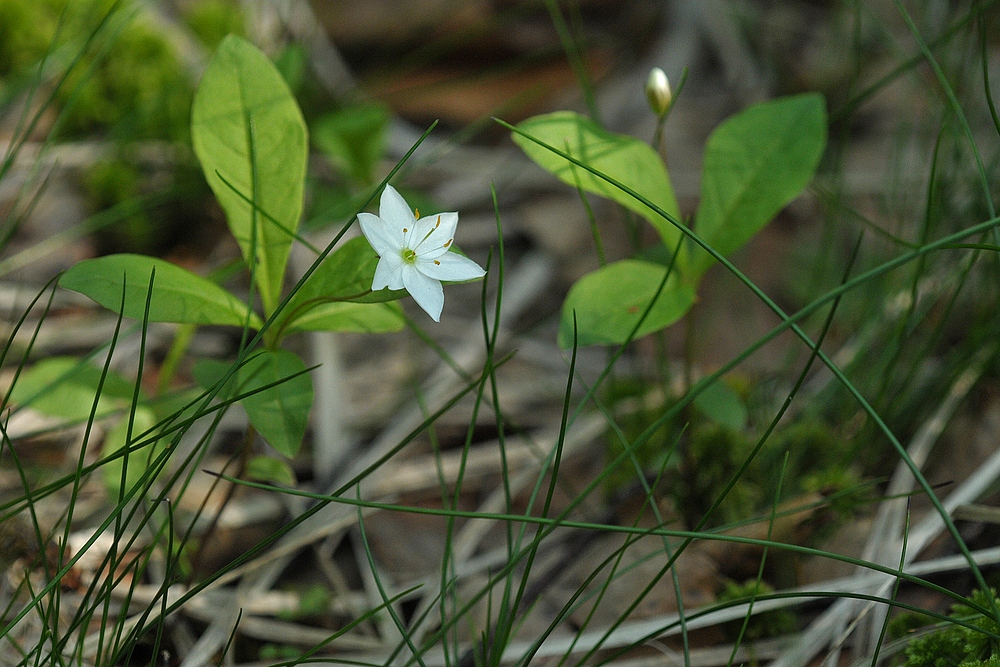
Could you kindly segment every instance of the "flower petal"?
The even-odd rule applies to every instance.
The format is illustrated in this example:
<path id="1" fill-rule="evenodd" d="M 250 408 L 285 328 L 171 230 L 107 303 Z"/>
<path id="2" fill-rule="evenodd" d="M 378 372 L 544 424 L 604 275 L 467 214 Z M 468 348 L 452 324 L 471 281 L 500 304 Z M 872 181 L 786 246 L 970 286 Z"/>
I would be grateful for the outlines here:
<path id="1" fill-rule="evenodd" d="M 369 213 L 358 213 L 358 218 L 362 232 L 374 250 L 380 257 L 389 254 L 398 254 L 403 246 L 403 240 L 401 232 L 388 225 L 379 217 Z"/>
<path id="2" fill-rule="evenodd" d="M 393 290 L 404 289 L 404 284 L 402 275 L 404 267 L 407 266 L 397 250 L 386 254 L 380 258 L 375 270 L 372 288 L 373 292 L 387 287 Z"/>
<path id="3" fill-rule="evenodd" d="M 411 265 L 405 265 L 401 275 L 405 287 L 415 301 L 434 321 L 439 322 L 443 307 L 444 299 L 443 289 L 440 282 L 425 275 Z"/>
<path id="4" fill-rule="evenodd" d="M 430 278 L 437 280 L 456 281 L 470 280 L 484 276 L 486 272 L 474 261 L 455 252 L 447 252 L 434 260 L 427 260 L 423 257 L 418 258 L 417 267 L 419 271 Z"/>
<path id="5" fill-rule="evenodd" d="M 412 230 L 415 220 L 414 214 L 400 194 L 391 185 L 386 185 L 380 199 L 379 217 L 391 228 L 397 233 L 404 234 L 403 229 Z M 402 242 L 399 247 L 403 247 Z"/>
<path id="6" fill-rule="evenodd" d="M 405 234 L 404 243 L 405 247 L 409 248 L 415 251 L 421 246 L 421 241 L 433 231 L 433 227 L 436 220 L 435 216 L 426 216 L 415 220 L 413 227 L 409 228 L 409 232 Z"/>
<path id="7" fill-rule="evenodd" d="M 419 222 L 428 221 L 428 229 L 419 236 L 414 235 L 411 240 L 418 245 L 411 247 L 420 257 L 434 258 L 440 256 L 450 248 L 458 221 L 458 214 L 454 212 L 445 212 L 423 218 Z"/>

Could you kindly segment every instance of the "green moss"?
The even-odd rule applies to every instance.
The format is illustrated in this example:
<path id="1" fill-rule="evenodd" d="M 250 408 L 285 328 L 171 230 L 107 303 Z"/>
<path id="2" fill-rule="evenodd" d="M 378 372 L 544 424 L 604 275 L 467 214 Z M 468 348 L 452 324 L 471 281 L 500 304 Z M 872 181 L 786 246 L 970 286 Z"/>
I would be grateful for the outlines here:
<path id="1" fill-rule="evenodd" d="M 66 4 L 66 0 L 41 0 L 37 2 L 30 2 L 26 0 L 0 0 L 0 76 L 5 76 L 22 71 L 38 62 L 44 55 L 56 33 L 59 17 Z"/>
<path id="2" fill-rule="evenodd" d="M 159 255 L 178 245 L 193 243 L 198 244 L 211 230 L 210 210 L 204 204 L 210 193 L 200 170 L 195 165 L 180 159 L 168 169 L 147 166 L 142 167 L 130 156 L 126 147 L 91 166 L 81 174 L 80 184 L 86 199 L 88 211 L 95 214 L 109 210 L 121 204 L 157 195 L 163 198 L 141 209 L 134 206 L 127 207 L 133 211 L 111 225 L 96 232 L 95 236 L 99 253 L 128 252 Z"/>
<path id="3" fill-rule="evenodd" d="M 279 618 L 288 621 L 295 621 L 312 618 L 320 618 L 325 616 L 329 613 L 331 598 L 329 590 L 320 584 L 314 584 L 305 589 L 298 592 L 298 608 L 293 611 L 282 611 L 278 613 Z"/>
<path id="4" fill-rule="evenodd" d="M 68 49 L 60 58 L 67 66 L 83 47 L 85 52 L 71 70 L 56 96 L 57 105 L 68 112 L 62 120 L 61 133 L 63 139 L 98 134 L 121 139 L 187 140 L 193 88 L 172 45 L 141 13 L 130 20 L 124 12 L 107 24 L 88 45 L 86 39 L 112 6 L 111 0 L 0 0 L 0 77 L 29 74 L 53 44 Z"/>
<path id="5" fill-rule="evenodd" d="M 108 133 L 123 139 L 186 140 L 193 89 L 182 69 L 174 49 L 153 26 L 141 20 L 134 20 L 115 39 L 97 68 L 76 67 L 60 92 L 60 102 L 72 105 L 63 130 L 67 136 L 79 136 L 94 133 Z"/>
<path id="6" fill-rule="evenodd" d="M 722 425 L 711 423 L 697 428 L 692 432 L 688 445 L 687 468 L 681 476 L 678 490 L 682 493 L 677 505 L 682 508 L 691 526 L 707 513 L 711 506 L 722 494 L 727 485 L 750 455 L 754 446 L 745 433 Z M 712 514 L 708 526 L 713 527 L 740 521 L 754 515 L 765 503 L 765 489 L 761 482 L 761 459 L 755 459 L 736 485 L 730 490 L 721 504 Z"/>
<path id="7" fill-rule="evenodd" d="M 856 476 L 844 462 L 846 446 L 828 425 L 814 421 L 804 421 L 789 426 L 773 434 L 763 446 L 720 505 L 710 517 L 708 527 L 714 527 L 739 522 L 768 511 L 781 484 L 781 502 L 808 493 L 818 492 L 828 495 L 854 488 L 859 484 Z M 705 514 L 751 455 L 759 436 L 746 430 L 737 430 L 719 423 L 703 421 L 690 429 L 683 466 L 671 492 L 689 525 L 695 525 Z M 830 511 L 818 515 L 809 534 L 817 538 L 837 527 L 835 519 L 848 517 L 862 498 L 852 493 L 839 496 Z"/>
<path id="8" fill-rule="evenodd" d="M 945 625 L 942 629 L 912 640 L 906 648 L 904 661 L 901 667 L 995 667 L 1000 665 L 1000 643 L 985 633 L 1000 634 L 1000 625 L 994 620 L 979 614 L 970 614 L 970 609 L 963 605 L 953 605 L 950 615 L 951 618 L 964 620 L 975 627 L 971 628 L 955 624 Z M 989 598 L 982 591 L 977 591 L 969 598 L 974 602 L 984 607 L 989 607 Z M 991 591 L 988 595 L 995 596 L 995 592 Z"/>
<path id="9" fill-rule="evenodd" d="M 245 26 L 244 17 L 238 3 L 227 0 L 202 0 L 197 2 L 191 2 L 183 13 L 183 20 L 207 50 L 214 51 L 223 38 L 230 34 L 245 36 Z"/>
<path id="10" fill-rule="evenodd" d="M 261 660 L 270 661 L 277 661 L 296 660 L 302 657 L 302 650 L 290 645 L 269 643 L 261 646 L 257 657 Z"/>
<path id="11" fill-rule="evenodd" d="M 793 632 L 797 629 L 797 621 L 795 615 L 787 609 L 777 609 L 754 615 L 747 624 L 742 639 L 751 641 L 784 635 Z M 741 584 L 734 581 L 726 581 L 717 597 L 717 602 L 746 602 L 774 592 L 773 588 L 764 582 L 752 579 Z M 744 624 L 744 619 L 723 624 L 723 630 L 730 641 L 737 641 Z"/>
<path id="12" fill-rule="evenodd" d="M 653 420 L 659 416 L 659 406 L 647 408 L 645 404 L 649 385 L 639 380 L 625 377 L 611 379 L 605 384 L 604 402 L 613 406 L 623 402 L 638 403 L 639 409 L 623 410 L 617 419 L 618 424 L 628 442 L 634 442 Z M 659 471 L 665 460 L 674 451 L 671 425 L 665 425 L 660 428 L 640 446 L 631 450 L 643 471 Z M 626 459 L 607 475 L 605 483 L 605 490 L 609 497 L 637 480 L 635 468 L 630 458 Z M 609 430 L 607 437 L 607 463 L 616 460 L 625 450 L 617 434 Z"/>
<path id="13" fill-rule="evenodd" d="M 896 616 L 889 621 L 887 628 L 886 635 L 889 640 L 895 640 L 900 639 L 923 627 L 933 623 L 935 619 L 925 614 L 914 612 L 904 612 Z"/>
<path id="14" fill-rule="evenodd" d="M 140 176 L 137 169 L 132 165 L 122 160 L 108 159 L 94 164 L 86 173 L 84 177 L 84 181 L 89 207 L 95 210 L 103 210 L 116 204 L 139 195 Z"/>

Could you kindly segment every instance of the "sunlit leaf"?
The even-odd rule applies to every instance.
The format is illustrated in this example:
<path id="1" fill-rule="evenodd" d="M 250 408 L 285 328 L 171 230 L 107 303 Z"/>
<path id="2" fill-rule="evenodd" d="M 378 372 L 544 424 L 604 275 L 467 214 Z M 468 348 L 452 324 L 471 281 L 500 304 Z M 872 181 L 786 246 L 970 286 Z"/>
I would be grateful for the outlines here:
<path id="1" fill-rule="evenodd" d="M 805 188 L 812 179 L 824 149 L 826 140 L 826 116 L 823 98 L 817 94 L 804 94 L 755 105 L 728 119 L 714 131 L 707 142 L 704 159 L 700 202 L 694 228 L 698 235 L 722 255 L 726 256 L 739 249 Z M 715 260 L 701 248 L 695 248 L 689 265 L 693 276 L 700 276 Z"/>
<path id="2" fill-rule="evenodd" d="M 570 155 L 640 194 L 678 220 L 679 209 L 670 180 L 662 159 L 650 146 L 632 137 L 608 132 L 590 120 L 573 112 L 562 111 L 527 119 L 518 125 L 518 129 L 546 144 Z M 531 159 L 569 185 L 575 188 L 578 183 L 585 190 L 608 198 L 643 216 L 657 229 L 666 246 L 672 248 L 676 247 L 681 234 L 675 226 L 637 199 L 595 175 L 525 137 L 514 132 L 513 140 Z"/>
<path id="3" fill-rule="evenodd" d="M 194 148 L 210 186 L 227 214 L 228 224 L 249 264 L 253 245 L 256 241 L 257 281 L 266 313 L 272 312 L 280 296 L 293 235 L 299 225 L 308 152 L 306 125 L 296 102 L 280 73 L 264 54 L 243 39 L 231 35 L 221 43 L 204 74 L 195 97 L 192 112 L 192 139 Z"/>
<path id="4" fill-rule="evenodd" d="M 570 347 L 573 342 L 574 312 L 576 319 L 578 345 L 623 343 L 639 321 L 663 280 L 667 268 L 659 264 L 637 260 L 623 260 L 605 266 L 584 276 L 573 285 L 563 305 L 558 340 L 561 347 Z M 638 338 L 666 327 L 680 319 L 696 300 L 693 288 L 679 280 L 673 273 L 634 337 Z"/>
<path id="5" fill-rule="evenodd" d="M 125 288 L 124 315 L 135 319 L 143 319 L 152 276 L 153 286 L 148 317 L 149 321 L 162 322 L 243 326 L 249 317 L 249 325 L 255 329 L 261 326 L 260 320 L 240 299 L 209 280 L 164 260 L 141 255 L 117 254 L 79 262 L 62 275 L 59 285 L 81 293 L 116 313 L 121 309 L 123 284 Z"/>

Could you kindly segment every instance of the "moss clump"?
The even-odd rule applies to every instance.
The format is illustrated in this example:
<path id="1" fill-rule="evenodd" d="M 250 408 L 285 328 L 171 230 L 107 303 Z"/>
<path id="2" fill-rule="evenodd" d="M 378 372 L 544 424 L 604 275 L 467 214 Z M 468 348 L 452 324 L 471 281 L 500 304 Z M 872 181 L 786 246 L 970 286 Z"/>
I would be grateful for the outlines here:
<path id="1" fill-rule="evenodd" d="M 60 102 L 71 106 L 62 130 L 68 137 L 105 133 L 120 139 L 151 139 L 183 141 L 187 138 L 193 88 L 182 69 L 175 50 L 152 25 L 138 19 L 129 23 L 113 41 L 106 56 L 102 57 L 97 67 L 76 66 L 60 92 Z"/>
<path id="2" fill-rule="evenodd" d="M 190 4 L 183 12 L 183 19 L 185 23 L 208 51 L 214 51 L 223 38 L 230 34 L 245 36 L 245 25 L 243 13 L 237 3 L 229 0 L 201 0 Z"/>
<path id="3" fill-rule="evenodd" d="M 6 76 L 20 72 L 37 63 L 45 54 L 56 33 L 59 17 L 66 5 L 66 0 L 41 0 L 37 1 L 17 0 L 0 0 L 0 76 Z"/>
<path id="4" fill-rule="evenodd" d="M 94 233 L 99 254 L 125 252 L 160 255 L 180 245 L 199 247 L 210 242 L 214 233 L 210 210 L 204 204 L 210 192 L 200 170 L 191 161 L 180 159 L 168 166 L 144 164 L 124 147 L 90 166 L 80 174 L 80 186 L 86 198 L 88 211 L 95 214 L 120 206 L 118 220 Z"/>
<path id="5" fill-rule="evenodd" d="M 774 609 L 751 617 L 742 636 L 743 640 L 751 641 L 784 635 L 797 630 L 797 621 L 795 615 L 787 609 Z M 730 580 L 725 582 L 717 597 L 717 602 L 746 602 L 774 592 L 773 588 L 764 582 L 756 580 L 750 580 L 741 584 Z M 723 624 L 723 630 L 730 641 L 737 641 L 744 624 L 744 619 Z"/>
<path id="6" fill-rule="evenodd" d="M 912 640 L 906 648 L 902 667 L 1000 667 L 1000 641 L 986 633 L 1000 636 L 1000 625 L 994 620 L 972 611 L 966 605 L 954 605 L 949 615 L 953 619 L 962 620 L 974 627 L 950 624 L 937 631 Z M 989 598 L 996 595 L 995 590 L 988 593 L 977 591 L 970 598 L 973 603 L 989 608 Z"/>
<path id="7" fill-rule="evenodd" d="M 113 5 L 109 0 L 0 0 L 0 78 L 14 80 L 33 75 L 37 64 L 49 53 L 58 64 L 71 68 L 65 80 L 56 92 L 56 107 L 67 112 L 61 119 L 60 138 L 73 138 L 98 134 L 117 139 L 186 141 L 188 135 L 189 115 L 193 86 L 182 66 L 173 46 L 141 12 L 133 18 L 127 11 L 118 13 L 97 32 L 92 34 Z"/>
<path id="8" fill-rule="evenodd" d="M 815 421 L 804 421 L 787 427 L 771 436 L 709 519 L 709 528 L 742 521 L 768 509 L 773 502 L 780 480 L 782 501 L 811 492 L 829 493 L 851 489 L 859 482 L 844 460 L 847 446 L 828 425 Z M 692 430 L 685 460 L 685 471 L 679 478 L 675 489 L 677 506 L 683 509 L 686 518 L 693 525 L 706 513 L 750 456 L 757 443 L 753 435 L 716 423 L 705 423 Z M 852 495 L 840 498 L 832 509 L 837 516 L 847 516 L 858 499 Z"/>
<path id="9" fill-rule="evenodd" d="M 706 514 L 753 451 L 754 445 L 745 433 L 720 424 L 708 423 L 694 429 L 689 440 L 684 473 L 680 477 L 676 490 L 680 494 L 676 502 L 684 513 L 689 524 L 694 526 Z M 762 483 L 761 460 L 758 456 L 709 518 L 708 527 L 715 527 L 741 521 L 750 517 L 767 504 L 766 489 Z"/>

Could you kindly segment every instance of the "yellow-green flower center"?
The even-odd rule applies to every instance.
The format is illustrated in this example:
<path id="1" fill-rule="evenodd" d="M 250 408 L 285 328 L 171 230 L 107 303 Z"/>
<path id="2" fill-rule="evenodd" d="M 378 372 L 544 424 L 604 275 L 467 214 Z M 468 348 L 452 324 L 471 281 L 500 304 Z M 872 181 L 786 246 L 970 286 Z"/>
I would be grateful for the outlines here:
<path id="1" fill-rule="evenodd" d="M 404 248 L 401 253 L 403 260 L 411 264 L 415 262 L 417 255 L 415 251 L 408 248 Z"/>

